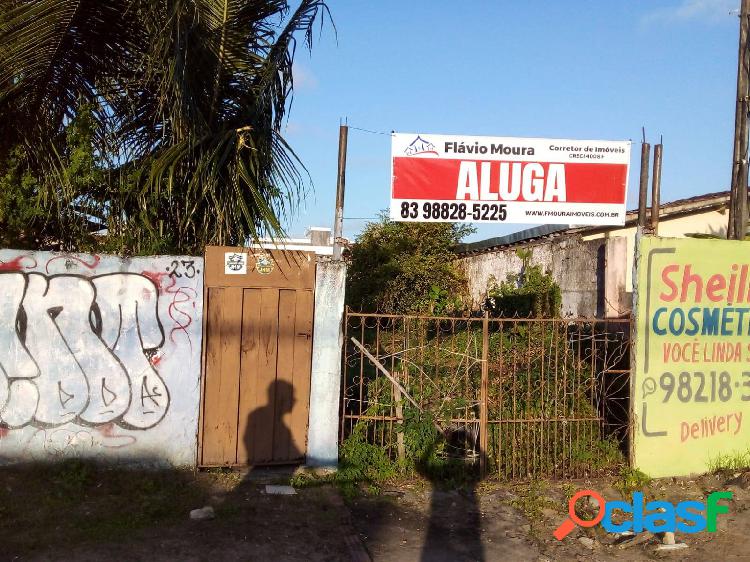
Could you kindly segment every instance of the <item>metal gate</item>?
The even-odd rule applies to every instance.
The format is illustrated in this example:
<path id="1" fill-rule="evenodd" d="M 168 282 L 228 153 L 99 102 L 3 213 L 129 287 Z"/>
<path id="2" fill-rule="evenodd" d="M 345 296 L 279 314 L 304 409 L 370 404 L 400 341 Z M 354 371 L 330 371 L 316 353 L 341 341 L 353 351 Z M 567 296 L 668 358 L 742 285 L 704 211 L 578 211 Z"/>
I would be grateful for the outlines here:
<path id="1" fill-rule="evenodd" d="M 623 461 L 629 435 L 629 411 L 631 319 L 442 317 L 356 313 L 346 310 L 342 399 L 341 440 L 356 433 L 358 437 L 381 447 L 393 458 L 405 459 L 409 452 L 405 434 L 422 435 L 423 428 L 408 426 L 424 414 L 434 421 L 444 435 L 440 456 L 477 466 L 482 474 L 493 474 L 506 479 L 583 477 L 606 471 Z"/>
<path id="2" fill-rule="evenodd" d="M 239 466 L 304 462 L 306 450 L 311 364 L 315 271 L 315 255 L 310 253 L 277 251 L 260 253 L 246 248 L 207 247 L 205 259 L 205 342 L 199 449 L 199 466 Z"/>

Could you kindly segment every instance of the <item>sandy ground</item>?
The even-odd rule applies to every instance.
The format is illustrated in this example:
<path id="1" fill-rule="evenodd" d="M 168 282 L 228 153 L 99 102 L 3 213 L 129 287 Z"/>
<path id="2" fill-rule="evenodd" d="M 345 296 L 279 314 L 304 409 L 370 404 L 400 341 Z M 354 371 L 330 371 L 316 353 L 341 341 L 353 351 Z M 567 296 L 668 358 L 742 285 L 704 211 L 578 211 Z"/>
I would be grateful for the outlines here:
<path id="1" fill-rule="evenodd" d="M 676 536 L 677 541 L 689 545 L 681 551 L 659 551 L 660 537 L 644 533 L 628 540 L 605 533 L 600 527 L 587 530 L 577 529 L 561 543 L 551 533 L 563 519 L 571 491 L 586 488 L 598 490 L 609 500 L 622 497 L 607 480 L 523 484 L 484 483 L 475 490 L 432 490 L 429 484 L 418 481 L 398 482 L 385 487 L 376 495 L 360 495 L 344 502 L 338 490 L 330 485 L 301 489 L 294 497 L 264 494 L 266 483 L 283 483 L 287 475 L 258 473 L 231 477 L 199 474 L 201 496 L 191 495 L 184 505 L 176 504 L 174 517 L 138 528 L 128 526 L 128 518 L 149 507 L 140 503 L 127 510 L 128 490 L 106 492 L 120 515 L 114 533 L 107 524 L 108 511 L 92 510 L 93 498 L 82 502 L 34 526 L 28 526 L 29 517 L 21 513 L 22 506 L 15 503 L 16 519 L 8 509 L 0 509 L 0 533 L 3 537 L 0 560 L 154 560 L 301 560 L 324 561 L 348 560 L 403 561 L 457 561 L 482 560 L 542 562 L 564 560 L 750 560 L 750 473 L 706 476 L 695 480 L 657 480 L 647 488 L 647 496 L 679 501 L 686 499 L 702 500 L 713 490 L 730 490 L 734 495 L 728 515 L 719 515 L 719 532 Z M 81 526 L 91 516 L 109 532 L 71 537 L 66 516 Z M 190 521 L 186 504 L 199 508 L 203 503 L 215 506 L 216 518 L 209 521 Z M 0 472 L 0 486 L 18 490 L 23 483 Z"/>

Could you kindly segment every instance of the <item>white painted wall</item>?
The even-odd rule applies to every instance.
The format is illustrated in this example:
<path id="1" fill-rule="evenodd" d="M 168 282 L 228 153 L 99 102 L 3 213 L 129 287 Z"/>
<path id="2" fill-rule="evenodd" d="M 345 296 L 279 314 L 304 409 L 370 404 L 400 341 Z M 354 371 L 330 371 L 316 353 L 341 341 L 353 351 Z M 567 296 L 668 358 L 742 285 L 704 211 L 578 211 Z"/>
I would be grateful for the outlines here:
<path id="1" fill-rule="evenodd" d="M 0 250 L 0 455 L 0 462 L 56 460 L 65 457 L 97 458 L 111 462 L 136 462 L 144 464 L 193 465 L 196 457 L 200 386 L 203 273 L 203 258 L 163 256 L 130 258 L 107 256 Z"/>
<path id="2" fill-rule="evenodd" d="M 343 332 L 342 322 L 343 318 L 346 277 L 346 264 L 323 258 L 318 258 L 316 278 L 313 346 L 307 454 L 307 464 L 311 466 L 336 466 L 338 462 L 339 408 L 340 403 Z"/>

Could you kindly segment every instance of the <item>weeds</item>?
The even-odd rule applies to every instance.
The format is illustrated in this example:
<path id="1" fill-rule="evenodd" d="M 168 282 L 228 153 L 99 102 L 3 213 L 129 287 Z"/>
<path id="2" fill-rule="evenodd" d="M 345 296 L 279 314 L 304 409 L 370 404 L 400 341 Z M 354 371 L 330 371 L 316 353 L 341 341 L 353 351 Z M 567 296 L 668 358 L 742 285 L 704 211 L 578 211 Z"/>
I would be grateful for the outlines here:
<path id="1" fill-rule="evenodd" d="M 708 468 L 709 472 L 714 473 L 726 471 L 736 472 L 748 469 L 750 466 L 750 448 L 743 451 L 738 451 L 722 455 L 720 454 L 708 460 Z"/>
<path id="2" fill-rule="evenodd" d="M 614 488 L 618 490 L 623 496 L 628 496 L 635 491 L 641 491 L 650 484 L 651 478 L 646 474 L 638 469 L 625 466 L 622 466 L 620 470 L 618 478 L 614 481 Z"/>
<path id="3" fill-rule="evenodd" d="M 582 470 L 589 470 L 594 472 L 598 472 L 616 467 L 624 462 L 624 458 L 620 450 L 618 441 L 611 436 L 605 439 L 596 440 L 592 443 L 577 441 L 574 442 L 574 446 L 571 452 L 572 463 L 573 467 Z"/>
<path id="4" fill-rule="evenodd" d="M 345 497 L 350 498 L 363 491 L 370 494 L 377 494 L 384 483 L 399 477 L 422 476 L 438 488 L 458 488 L 473 484 L 477 476 L 475 467 L 466 464 L 462 459 L 452 458 L 445 454 L 446 443 L 444 437 L 437 432 L 431 416 L 412 413 L 401 428 L 404 436 L 405 458 L 396 460 L 390 458 L 385 449 L 368 441 L 368 424 L 357 423 L 341 445 L 338 471 L 320 476 L 309 473 L 300 473 L 293 476 L 290 483 L 298 488 L 332 484 L 338 486 Z"/>
<path id="5" fill-rule="evenodd" d="M 521 485 L 515 490 L 517 497 L 510 502 L 512 506 L 524 513 L 527 519 L 532 522 L 540 520 L 544 509 L 549 508 L 558 509 L 557 503 L 548 498 L 544 494 L 548 487 L 547 482 L 540 480 L 533 480 L 526 485 Z"/>

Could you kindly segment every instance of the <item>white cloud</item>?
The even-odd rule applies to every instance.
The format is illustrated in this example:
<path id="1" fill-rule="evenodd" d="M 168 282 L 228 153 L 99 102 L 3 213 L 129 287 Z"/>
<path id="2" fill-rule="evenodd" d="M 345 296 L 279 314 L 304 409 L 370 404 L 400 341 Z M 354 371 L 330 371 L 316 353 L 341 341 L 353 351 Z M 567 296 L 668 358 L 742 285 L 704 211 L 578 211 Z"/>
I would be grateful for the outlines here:
<path id="1" fill-rule="evenodd" d="M 642 19 L 642 23 L 646 24 L 661 23 L 672 23 L 688 21 L 695 21 L 714 22 L 726 20 L 733 11 L 738 10 L 739 6 L 740 0 L 682 0 L 679 4 L 668 7 L 659 8 L 652 11 L 645 15 Z"/>
<path id="2" fill-rule="evenodd" d="M 294 62 L 292 70 L 295 89 L 302 90 L 309 90 L 316 89 L 319 83 L 318 80 L 311 70 L 304 66 L 296 62 Z"/>

